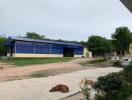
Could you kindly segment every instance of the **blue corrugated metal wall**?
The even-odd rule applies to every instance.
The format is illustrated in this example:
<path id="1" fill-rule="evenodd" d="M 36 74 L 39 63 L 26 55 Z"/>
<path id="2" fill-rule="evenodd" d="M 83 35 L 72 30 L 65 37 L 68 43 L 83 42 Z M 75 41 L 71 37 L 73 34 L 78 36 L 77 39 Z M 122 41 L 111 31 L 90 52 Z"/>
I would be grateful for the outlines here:
<path id="1" fill-rule="evenodd" d="M 35 43 L 35 53 L 38 54 L 49 54 L 50 52 L 50 45 L 49 44 L 39 43 Z"/>
<path id="2" fill-rule="evenodd" d="M 30 42 L 18 41 L 17 41 L 15 45 L 17 45 L 14 47 L 16 47 L 15 51 L 16 49 L 16 53 L 34 53 L 34 43 Z"/>
<path id="3" fill-rule="evenodd" d="M 67 45 L 54 44 L 42 43 L 37 43 L 29 42 L 19 41 L 14 42 L 16 43 L 15 48 L 16 46 L 16 53 L 28 53 L 33 54 L 31 53 L 42 54 L 63 54 L 63 49 L 66 48 L 70 48 L 74 49 L 74 54 L 77 55 L 83 55 L 83 47 L 81 46 Z"/>

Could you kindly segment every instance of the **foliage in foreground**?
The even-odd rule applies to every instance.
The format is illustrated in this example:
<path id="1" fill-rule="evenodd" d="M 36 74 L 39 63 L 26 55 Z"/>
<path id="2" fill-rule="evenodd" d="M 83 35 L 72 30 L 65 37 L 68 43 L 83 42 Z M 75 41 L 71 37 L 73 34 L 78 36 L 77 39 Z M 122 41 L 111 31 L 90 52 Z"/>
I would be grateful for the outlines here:
<path id="1" fill-rule="evenodd" d="M 105 76 L 101 77 L 99 77 L 97 82 L 95 82 L 95 84 L 93 86 L 95 90 L 97 90 L 98 93 L 100 93 L 105 96 L 106 99 L 109 100 L 113 98 L 109 98 L 117 94 L 121 88 L 122 86 L 122 81 L 118 75 L 117 73 L 112 73 Z"/>
<path id="2" fill-rule="evenodd" d="M 110 74 L 103 77 L 99 77 L 97 82 L 94 84 L 94 88 L 97 90 L 100 95 L 97 94 L 95 98 L 95 100 L 126 100 L 128 97 L 129 96 L 132 94 L 132 67 L 131 65 L 125 68 L 124 69 L 122 72 Z"/>
<path id="3" fill-rule="evenodd" d="M 83 96 L 83 100 L 90 100 L 90 88 L 91 90 L 90 85 L 87 80 L 86 78 L 83 82 L 83 79 L 81 83 L 80 82 L 80 87 L 82 91 Z"/>

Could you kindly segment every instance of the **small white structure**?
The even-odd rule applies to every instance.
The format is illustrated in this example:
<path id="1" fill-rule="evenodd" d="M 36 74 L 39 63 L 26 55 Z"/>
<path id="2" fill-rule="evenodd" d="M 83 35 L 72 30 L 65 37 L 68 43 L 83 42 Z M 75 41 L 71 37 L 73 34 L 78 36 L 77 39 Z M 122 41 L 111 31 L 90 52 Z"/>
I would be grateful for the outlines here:
<path id="1" fill-rule="evenodd" d="M 84 52 L 83 56 L 87 58 L 92 58 L 92 52 L 90 50 L 89 52 L 87 48 L 84 48 L 84 50 L 83 54 Z"/>

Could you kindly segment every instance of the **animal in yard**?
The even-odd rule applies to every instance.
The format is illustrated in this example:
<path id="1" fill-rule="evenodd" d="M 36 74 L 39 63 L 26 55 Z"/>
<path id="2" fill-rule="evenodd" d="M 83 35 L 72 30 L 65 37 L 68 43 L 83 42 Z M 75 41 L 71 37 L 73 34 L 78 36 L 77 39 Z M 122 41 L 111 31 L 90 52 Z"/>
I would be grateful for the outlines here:
<path id="1" fill-rule="evenodd" d="M 53 92 L 58 91 L 62 93 L 66 93 L 69 92 L 69 87 L 65 85 L 61 84 L 60 84 L 56 85 L 57 86 L 50 88 L 52 89 L 48 91 L 51 92 Z"/>
<path id="2" fill-rule="evenodd" d="M 80 84 L 82 83 L 86 83 L 91 86 L 95 83 L 91 80 L 85 79 L 86 80 L 82 80 Z"/>
<path id="3" fill-rule="evenodd" d="M 0 65 L 0 69 L 3 69 L 5 67 L 1 67 Z"/>

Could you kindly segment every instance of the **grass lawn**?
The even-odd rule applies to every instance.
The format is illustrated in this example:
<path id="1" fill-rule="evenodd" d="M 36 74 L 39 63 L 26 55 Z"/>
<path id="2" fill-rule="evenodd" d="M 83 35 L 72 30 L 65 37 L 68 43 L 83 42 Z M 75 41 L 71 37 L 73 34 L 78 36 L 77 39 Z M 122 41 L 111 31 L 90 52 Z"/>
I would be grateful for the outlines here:
<path id="1" fill-rule="evenodd" d="M 2 62 L 16 65 L 17 66 L 23 66 L 37 64 L 44 64 L 51 63 L 62 62 L 66 62 L 71 60 L 75 58 L 71 58 L 65 57 L 63 58 L 12 58 L 4 59 L 0 59 L 0 62 Z"/>

